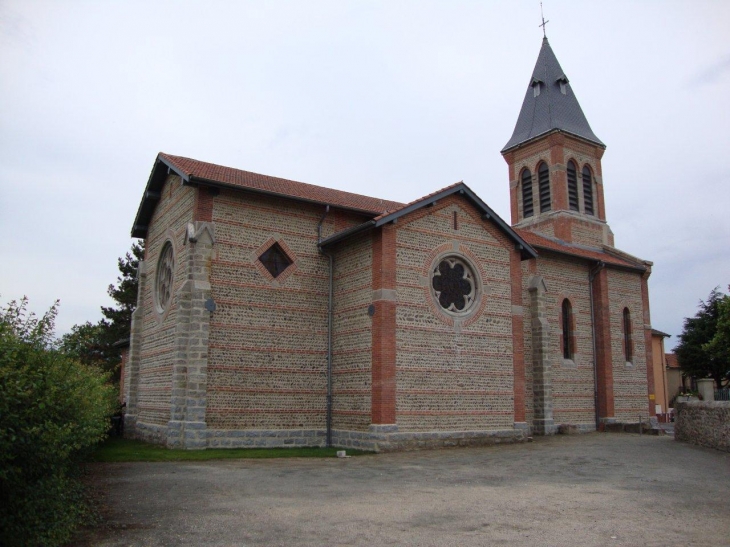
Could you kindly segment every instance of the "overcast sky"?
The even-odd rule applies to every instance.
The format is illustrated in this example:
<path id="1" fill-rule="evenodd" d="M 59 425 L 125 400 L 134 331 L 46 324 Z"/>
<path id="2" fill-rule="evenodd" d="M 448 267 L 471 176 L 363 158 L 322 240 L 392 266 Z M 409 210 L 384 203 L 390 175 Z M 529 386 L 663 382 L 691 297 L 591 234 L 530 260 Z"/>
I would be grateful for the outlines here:
<path id="1" fill-rule="evenodd" d="M 116 260 L 131 247 L 130 228 L 158 151 L 406 203 L 461 179 L 509 222 L 508 172 L 499 151 L 510 138 L 542 41 L 538 0 L 422 1 L 67 1 L 0 0 L 0 303 L 27 295 L 38 314 L 60 298 L 59 335 L 77 323 L 101 318 L 99 306 L 111 304 L 105 288 L 117 278 Z M 618 248 L 655 263 L 650 281 L 652 326 L 672 335 L 667 347 L 674 347 L 684 319 L 718 284 L 726 293 L 730 270 L 730 1 L 586 1 L 545 0 L 548 38 L 596 135 L 608 145 L 602 163 L 607 215 Z"/>

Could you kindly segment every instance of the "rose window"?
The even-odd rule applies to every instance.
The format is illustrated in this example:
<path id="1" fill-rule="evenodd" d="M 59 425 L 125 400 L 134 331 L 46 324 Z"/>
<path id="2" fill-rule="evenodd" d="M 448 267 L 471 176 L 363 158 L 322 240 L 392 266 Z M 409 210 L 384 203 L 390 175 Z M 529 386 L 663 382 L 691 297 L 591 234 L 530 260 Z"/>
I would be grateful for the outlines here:
<path id="1" fill-rule="evenodd" d="M 468 311 L 474 302 L 476 295 L 476 285 L 473 272 L 469 265 L 457 257 L 447 257 L 439 262 L 432 273 L 432 287 L 436 298 L 443 309 L 450 312 L 459 314 Z"/>
<path id="2" fill-rule="evenodd" d="M 156 279 L 156 298 L 159 311 L 164 311 L 167 307 L 171 299 L 173 287 L 174 259 L 172 244 L 168 241 L 164 246 L 159 258 Z"/>

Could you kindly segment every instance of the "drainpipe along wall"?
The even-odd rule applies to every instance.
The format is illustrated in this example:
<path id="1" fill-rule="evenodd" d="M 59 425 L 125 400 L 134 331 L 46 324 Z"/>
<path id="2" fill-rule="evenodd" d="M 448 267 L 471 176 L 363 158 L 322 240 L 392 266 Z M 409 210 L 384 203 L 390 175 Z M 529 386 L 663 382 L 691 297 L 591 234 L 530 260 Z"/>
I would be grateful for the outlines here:
<path id="1" fill-rule="evenodd" d="M 321 253 L 328 258 L 329 264 L 328 282 L 327 345 L 327 365 L 326 380 L 327 384 L 326 405 L 326 447 L 332 447 L 332 344 L 333 322 L 333 281 L 334 259 L 332 254 L 324 251 L 319 245 L 322 239 L 321 233 L 322 229 L 322 225 L 330 209 L 328 204 L 318 226 L 318 246 Z"/>
<path id="2" fill-rule="evenodd" d="M 590 306 L 591 322 L 592 340 L 593 362 L 594 390 L 594 400 L 595 418 L 596 430 L 598 430 L 600 423 L 598 399 L 598 384 L 597 361 L 596 331 L 595 322 L 595 312 L 593 290 L 593 282 L 596 276 L 605 266 L 605 262 L 599 261 L 589 272 L 589 288 Z"/>

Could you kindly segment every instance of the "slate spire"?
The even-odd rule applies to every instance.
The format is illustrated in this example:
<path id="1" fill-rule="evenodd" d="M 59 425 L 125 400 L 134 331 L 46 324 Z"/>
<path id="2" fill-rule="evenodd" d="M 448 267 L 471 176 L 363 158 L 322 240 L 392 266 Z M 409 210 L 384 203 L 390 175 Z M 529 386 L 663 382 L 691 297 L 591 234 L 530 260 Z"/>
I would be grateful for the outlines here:
<path id="1" fill-rule="evenodd" d="M 512 137 L 502 150 L 502 153 L 533 139 L 557 130 L 580 137 L 605 148 L 605 144 L 594 134 L 572 90 L 567 77 L 563 71 L 546 37 L 544 37 L 539 55 L 532 75 Z"/>

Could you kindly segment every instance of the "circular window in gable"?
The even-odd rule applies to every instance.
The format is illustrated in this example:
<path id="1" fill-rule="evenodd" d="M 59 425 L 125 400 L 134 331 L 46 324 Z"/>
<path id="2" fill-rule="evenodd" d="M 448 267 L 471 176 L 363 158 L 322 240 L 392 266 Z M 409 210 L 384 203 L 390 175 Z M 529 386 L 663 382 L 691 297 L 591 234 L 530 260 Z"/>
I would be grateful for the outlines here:
<path id="1" fill-rule="evenodd" d="M 441 259 L 431 271 L 431 286 L 434 297 L 442 309 L 450 314 L 457 315 L 467 314 L 472 308 L 477 298 L 477 283 L 473 269 L 470 264 L 460 257 L 454 256 L 448 256 Z"/>
<path id="2" fill-rule="evenodd" d="M 166 311 L 172 298 L 174 271 L 174 257 L 173 248 L 171 242 L 167 241 L 163 247 L 159 257 L 155 281 L 155 296 L 158 312 L 162 313 Z"/>

